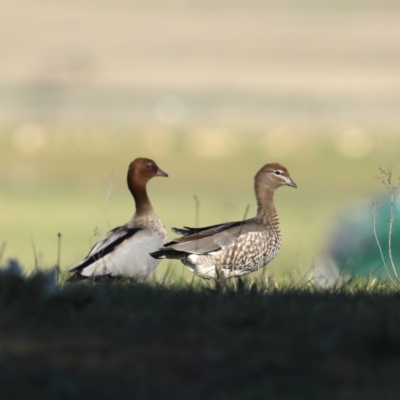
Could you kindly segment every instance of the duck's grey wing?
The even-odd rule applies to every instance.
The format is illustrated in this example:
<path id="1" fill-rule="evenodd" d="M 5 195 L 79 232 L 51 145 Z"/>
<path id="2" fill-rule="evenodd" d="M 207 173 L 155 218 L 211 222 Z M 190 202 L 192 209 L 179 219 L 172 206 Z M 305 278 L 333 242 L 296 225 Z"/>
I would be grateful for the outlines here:
<path id="1" fill-rule="evenodd" d="M 239 225 L 234 226 L 226 230 L 224 230 L 214 235 L 214 242 L 222 247 L 227 247 L 235 243 L 238 238 L 243 235 L 254 232 L 267 232 L 266 228 L 262 225 L 255 222 L 250 222 L 252 223 L 247 223 Z"/>
<path id="2" fill-rule="evenodd" d="M 265 228 L 261 225 L 255 222 L 243 222 L 236 222 L 214 226 L 210 229 L 206 230 L 190 235 L 186 235 L 166 244 L 158 251 L 150 254 L 157 258 L 167 256 L 169 251 L 176 255 L 176 252 L 181 252 L 191 254 L 205 254 L 219 250 L 222 248 L 227 247 L 234 243 L 237 238 L 242 235 L 250 232 L 261 231 L 265 231 Z"/>
<path id="3" fill-rule="evenodd" d="M 192 228 L 188 227 L 180 228 L 171 228 L 175 233 L 179 233 L 183 235 L 182 237 L 173 240 L 165 245 L 166 246 L 179 242 L 179 243 L 192 241 L 212 236 L 218 233 L 240 225 L 248 221 L 238 221 L 236 222 L 232 222 L 219 224 L 200 228 Z"/>
<path id="4" fill-rule="evenodd" d="M 124 241 L 130 238 L 142 229 L 140 228 L 129 228 L 122 226 L 123 227 L 118 227 L 110 231 L 97 242 L 92 248 L 86 257 L 78 264 L 68 269 L 67 272 L 73 272 L 81 270 L 94 262 L 95 262 L 104 257 L 112 251 L 119 245 Z"/>
<path id="5" fill-rule="evenodd" d="M 236 225 L 234 224 L 239 224 L 243 222 L 244 221 L 236 221 L 238 222 L 223 223 L 209 226 L 196 228 L 184 226 L 183 228 L 178 228 L 174 227 L 170 229 L 175 233 L 178 234 L 185 236 L 191 235 L 212 229 L 217 229 L 223 227 L 228 227 Z"/>

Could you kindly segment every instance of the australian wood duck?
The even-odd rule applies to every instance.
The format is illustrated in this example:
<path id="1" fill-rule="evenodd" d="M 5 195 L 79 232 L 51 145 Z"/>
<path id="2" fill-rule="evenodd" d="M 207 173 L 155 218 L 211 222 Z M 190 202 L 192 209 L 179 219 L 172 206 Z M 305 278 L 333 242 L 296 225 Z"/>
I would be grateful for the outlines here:
<path id="1" fill-rule="evenodd" d="M 173 228 L 173 232 L 184 235 L 166 244 L 157 251 L 150 254 L 156 259 L 167 258 L 178 259 L 196 274 L 204 279 L 217 279 L 217 272 L 222 272 L 226 278 L 239 277 L 257 270 L 270 262 L 276 255 L 281 245 L 281 238 L 280 223 L 274 203 L 274 192 L 278 187 L 286 185 L 297 188 L 296 184 L 290 177 L 288 170 L 278 163 L 270 163 L 262 167 L 255 176 L 255 192 L 258 208 L 256 217 L 250 219 L 199 228 L 185 227 L 181 229 Z"/>
<path id="2" fill-rule="evenodd" d="M 155 176 L 168 177 L 166 173 L 159 168 L 153 160 L 145 158 L 136 158 L 129 166 L 127 177 L 128 187 L 135 201 L 136 211 L 132 218 L 125 224 L 110 231 L 99 240 L 82 262 L 67 270 L 75 274 L 70 279 L 106 276 L 136 276 L 145 280 L 160 261 L 151 257 L 149 253 L 156 250 L 166 242 L 167 237 L 164 225 L 154 210 L 147 194 L 146 186 L 148 181 Z"/>

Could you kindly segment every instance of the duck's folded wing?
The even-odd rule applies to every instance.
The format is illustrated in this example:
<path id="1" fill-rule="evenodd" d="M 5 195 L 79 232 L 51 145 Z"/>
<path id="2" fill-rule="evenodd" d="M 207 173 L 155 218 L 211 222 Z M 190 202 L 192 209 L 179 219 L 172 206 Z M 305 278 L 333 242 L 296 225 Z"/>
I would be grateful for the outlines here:
<path id="1" fill-rule="evenodd" d="M 199 233 L 210 230 L 215 230 L 222 227 L 224 228 L 228 227 L 233 226 L 236 224 L 240 224 L 242 221 L 236 221 L 238 222 L 223 223 L 204 227 L 200 227 L 196 228 L 184 226 L 183 228 L 178 228 L 174 227 L 170 229 L 175 233 L 178 234 L 185 236 L 192 235 Z"/>
<path id="2" fill-rule="evenodd" d="M 178 228 L 171 228 L 176 233 L 184 235 L 179 238 L 177 238 L 170 242 L 164 246 L 167 246 L 176 242 L 186 242 L 212 236 L 218 233 L 229 229 L 247 222 L 245 221 L 239 221 L 233 222 L 219 224 L 200 228 L 192 228 L 188 227 Z"/>
<path id="3" fill-rule="evenodd" d="M 119 245 L 123 242 L 139 232 L 142 228 L 136 228 L 118 227 L 110 231 L 97 242 L 92 248 L 88 254 L 83 261 L 76 265 L 68 269 L 67 272 L 73 272 L 78 271 L 82 269 L 96 261 L 104 257 L 112 251 Z"/>
<path id="4" fill-rule="evenodd" d="M 202 237 L 197 239 L 193 239 L 189 241 L 181 242 L 178 240 L 165 245 L 159 250 L 168 250 L 166 251 L 173 250 L 180 251 L 185 253 L 198 254 L 206 254 L 215 251 L 219 250 L 221 247 L 214 242 L 213 236 Z"/>
<path id="5" fill-rule="evenodd" d="M 235 242 L 240 236 L 256 232 L 266 232 L 266 228 L 262 225 L 254 222 L 250 223 L 247 223 L 234 226 L 226 230 L 224 230 L 214 235 L 214 242 L 222 247 L 227 247 L 235 243 Z"/>
<path id="6" fill-rule="evenodd" d="M 219 250 L 224 247 L 227 247 L 235 242 L 238 237 L 249 232 L 254 232 L 265 231 L 265 228 L 261 225 L 255 222 L 236 222 L 234 223 L 223 224 L 214 226 L 210 229 L 204 230 L 194 234 L 184 236 L 166 244 L 159 250 L 167 250 L 171 249 L 187 253 L 198 254 L 204 254 Z"/>

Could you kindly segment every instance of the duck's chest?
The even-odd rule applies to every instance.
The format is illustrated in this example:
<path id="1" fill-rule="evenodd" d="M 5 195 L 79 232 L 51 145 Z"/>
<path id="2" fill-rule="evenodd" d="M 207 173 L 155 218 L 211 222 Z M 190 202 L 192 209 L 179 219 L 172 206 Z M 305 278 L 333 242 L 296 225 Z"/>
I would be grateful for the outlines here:
<path id="1" fill-rule="evenodd" d="M 144 218 L 135 218 L 134 223 L 135 226 L 144 228 L 145 229 L 149 229 L 162 239 L 163 243 L 166 243 L 167 239 L 167 235 L 166 230 L 160 218 L 156 215 L 155 215 L 151 217 L 153 218 L 142 219 Z"/>
<path id="2" fill-rule="evenodd" d="M 281 245 L 281 237 L 279 231 L 273 231 L 269 232 L 251 232 L 241 236 L 232 244 L 221 252 L 221 260 L 222 264 L 227 265 L 234 266 L 235 269 L 251 266 L 259 267 L 266 264 L 274 258 L 279 250 Z"/>

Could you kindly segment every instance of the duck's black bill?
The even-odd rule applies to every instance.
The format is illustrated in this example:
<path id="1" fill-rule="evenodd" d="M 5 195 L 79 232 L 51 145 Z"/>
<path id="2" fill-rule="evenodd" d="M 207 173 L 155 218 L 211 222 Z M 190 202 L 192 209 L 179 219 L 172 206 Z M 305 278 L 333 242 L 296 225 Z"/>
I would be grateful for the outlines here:
<path id="1" fill-rule="evenodd" d="M 156 174 L 156 176 L 168 177 L 168 174 L 164 172 L 164 171 L 159 168 L 158 169 L 158 170 Z"/>

